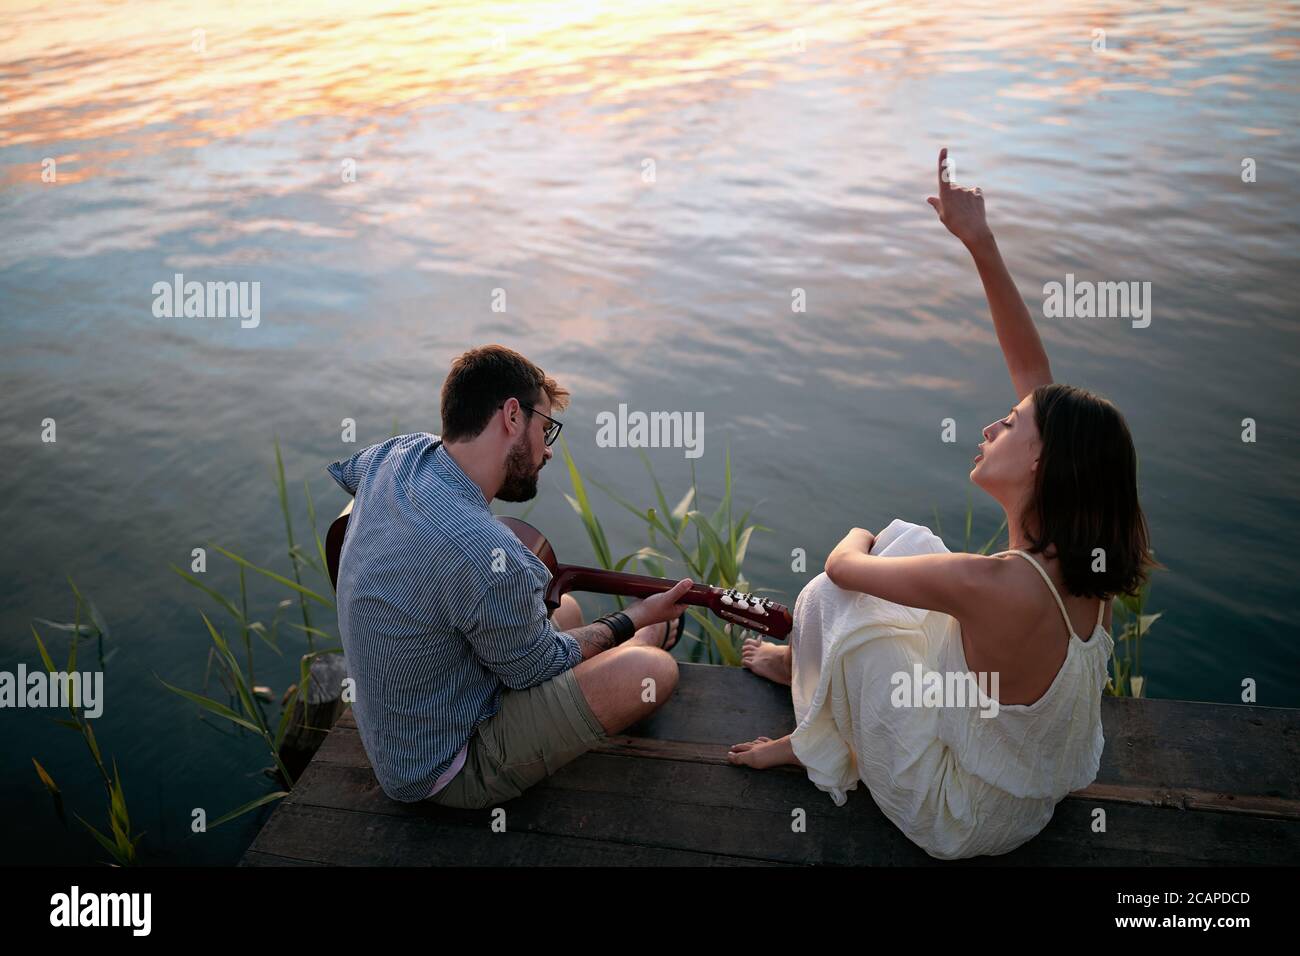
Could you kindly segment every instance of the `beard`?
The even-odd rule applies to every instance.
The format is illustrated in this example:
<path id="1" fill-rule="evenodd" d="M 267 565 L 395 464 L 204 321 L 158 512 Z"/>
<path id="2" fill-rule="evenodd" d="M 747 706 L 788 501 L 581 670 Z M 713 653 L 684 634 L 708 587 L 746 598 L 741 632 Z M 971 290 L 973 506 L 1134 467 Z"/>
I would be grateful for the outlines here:
<path id="1" fill-rule="evenodd" d="M 538 477 L 542 466 L 533 466 L 534 448 L 530 437 L 523 437 L 510 450 L 506 462 L 506 474 L 501 487 L 496 496 L 500 500 L 508 502 L 522 502 L 530 500 L 536 496 Z"/>

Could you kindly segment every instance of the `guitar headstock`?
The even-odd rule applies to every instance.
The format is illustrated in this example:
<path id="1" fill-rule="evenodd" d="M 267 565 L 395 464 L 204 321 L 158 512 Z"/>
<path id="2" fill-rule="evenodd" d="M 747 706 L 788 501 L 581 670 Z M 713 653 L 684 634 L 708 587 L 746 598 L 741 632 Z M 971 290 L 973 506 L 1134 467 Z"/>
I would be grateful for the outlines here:
<path id="1" fill-rule="evenodd" d="M 724 589 L 714 588 L 711 609 L 717 616 L 742 627 L 775 637 L 786 637 L 792 628 L 792 617 L 788 608 L 770 599 L 732 588 Z"/>

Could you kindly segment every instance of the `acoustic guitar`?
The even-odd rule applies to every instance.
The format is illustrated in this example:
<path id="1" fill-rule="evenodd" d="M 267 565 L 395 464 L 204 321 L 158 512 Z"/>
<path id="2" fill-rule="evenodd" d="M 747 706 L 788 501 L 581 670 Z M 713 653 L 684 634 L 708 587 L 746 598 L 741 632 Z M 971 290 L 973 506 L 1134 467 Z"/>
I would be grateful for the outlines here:
<path id="1" fill-rule="evenodd" d="M 545 565 L 552 575 L 544 600 L 548 610 L 553 611 L 559 606 L 562 595 L 572 591 L 645 598 L 671 589 L 676 580 L 559 563 L 553 548 L 540 531 L 522 520 L 510 517 L 497 517 Z M 783 638 L 792 630 L 792 616 L 788 608 L 767 598 L 744 592 L 695 583 L 680 599 L 680 603 L 706 608 L 723 620 L 772 637 Z M 325 546 L 327 564 L 331 582 L 337 587 L 338 563 L 353 503 L 349 502 L 327 531 Z"/>

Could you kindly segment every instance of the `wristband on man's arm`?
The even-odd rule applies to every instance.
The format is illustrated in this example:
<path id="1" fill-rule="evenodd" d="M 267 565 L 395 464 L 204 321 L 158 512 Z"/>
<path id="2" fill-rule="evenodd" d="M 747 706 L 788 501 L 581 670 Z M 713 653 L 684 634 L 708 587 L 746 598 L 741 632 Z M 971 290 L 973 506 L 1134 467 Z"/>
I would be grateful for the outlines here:
<path id="1" fill-rule="evenodd" d="M 598 619 L 595 623 L 606 624 L 611 630 L 615 644 L 620 644 L 635 634 L 637 628 L 625 613 L 617 611 Z"/>

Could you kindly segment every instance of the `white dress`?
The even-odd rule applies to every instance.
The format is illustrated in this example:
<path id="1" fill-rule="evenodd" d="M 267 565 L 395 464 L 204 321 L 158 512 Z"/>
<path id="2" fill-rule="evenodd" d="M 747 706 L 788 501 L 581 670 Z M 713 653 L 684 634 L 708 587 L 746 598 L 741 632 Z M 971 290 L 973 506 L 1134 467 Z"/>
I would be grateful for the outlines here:
<path id="1" fill-rule="evenodd" d="M 884 814 L 910 839 L 935 858 L 948 859 L 1009 852 L 1033 837 L 1048 823 L 1059 799 L 1095 780 L 1104 744 L 1099 708 L 1113 642 L 1102 626 L 1103 601 L 1093 633 L 1086 642 L 1075 635 L 1060 597 L 1045 570 L 1027 553 L 1015 550 L 1038 570 L 1052 591 L 1070 636 L 1067 657 L 1043 697 L 1029 705 L 995 705 L 996 690 L 976 696 L 980 706 L 895 706 L 900 673 L 911 676 L 919 669 L 944 675 L 968 673 L 958 622 L 947 614 L 902 606 L 859 592 L 842 590 L 821 573 L 802 590 L 795 606 L 792 693 L 797 723 L 791 746 L 813 782 L 842 806 L 860 778 Z M 926 528 L 895 519 L 878 537 L 871 553 L 884 556 L 945 552 L 947 547 Z"/>

